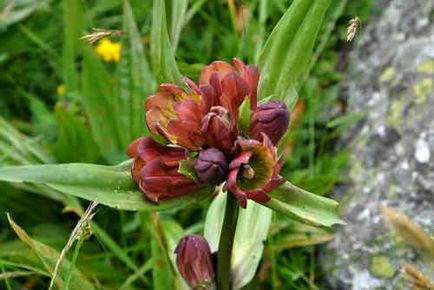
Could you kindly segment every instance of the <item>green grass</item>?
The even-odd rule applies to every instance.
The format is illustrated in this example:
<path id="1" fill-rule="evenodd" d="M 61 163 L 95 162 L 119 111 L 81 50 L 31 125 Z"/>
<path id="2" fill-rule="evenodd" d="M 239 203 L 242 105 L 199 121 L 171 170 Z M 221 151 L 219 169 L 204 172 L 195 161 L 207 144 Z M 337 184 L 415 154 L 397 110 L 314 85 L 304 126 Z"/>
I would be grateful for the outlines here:
<path id="1" fill-rule="evenodd" d="M 173 68 L 178 67 L 181 74 L 196 79 L 202 66 L 216 59 L 228 60 L 236 56 L 251 64 L 260 59 L 260 50 L 271 31 L 291 3 L 287 0 L 254 0 L 243 2 L 250 17 L 240 33 L 236 28 L 236 19 L 225 1 L 183 0 L 153 1 L 166 6 L 166 16 L 149 1 L 81 0 L 41 1 L 25 1 L 27 6 L 15 5 L 0 23 L 0 115 L 0 166 L 38 164 L 61 162 L 82 162 L 113 164 L 126 159 L 125 148 L 131 140 L 148 132 L 143 121 L 142 101 L 155 90 L 157 82 L 174 79 L 179 73 Z M 342 1 L 334 0 L 315 44 L 313 61 L 305 64 L 311 68 L 299 84 L 299 105 L 304 107 L 297 122 L 281 148 L 286 154 L 282 176 L 307 190 L 323 195 L 328 195 L 336 185 L 345 181 L 342 173 L 347 165 L 347 153 L 335 144 L 336 139 L 361 116 L 346 115 L 344 108 L 345 102 L 340 96 L 345 79 L 344 70 L 340 64 L 344 61 L 349 44 L 344 43 L 347 21 L 357 15 L 365 22 L 369 15 L 371 1 Z M 165 252 L 171 246 L 161 241 L 175 239 L 183 232 L 201 232 L 209 202 L 205 201 L 180 210 L 173 210 L 156 216 L 148 213 L 118 211 L 102 206 L 98 207 L 88 236 L 75 243 L 67 255 L 59 277 L 73 289 L 80 282 L 98 289 L 167 289 L 168 277 L 173 270 Z M 33 285 L 34 289 L 46 289 L 49 284 L 53 261 L 65 244 L 87 203 L 43 185 L 23 184 L 15 186 L 0 182 L 0 274 L 27 270 L 33 274 L 0 280 L 0 288 L 17 289 L 25 285 Z M 330 238 L 332 233 L 300 224 L 275 214 L 258 275 L 245 289 L 322 289 L 320 281 L 322 273 L 318 264 L 315 245 Z M 106 63 L 94 54 L 93 48 L 79 38 L 95 27 L 125 30 L 125 36 L 111 39 L 122 42 L 123 53 L 120 63 Z M 19 240 L 7 220 L 6 211 L 24 231 L 18 236 L 29 243 L 29 237 L 38 243 L 28 246 Z M 55 91 L 60 84 L 66 87 L 65 93 L 60 96 Z M 166 75 L 167 67 L 172 68 L 173 75 Z M 163 231 L 159 230 L 162 224 L 166 225 Z"/>

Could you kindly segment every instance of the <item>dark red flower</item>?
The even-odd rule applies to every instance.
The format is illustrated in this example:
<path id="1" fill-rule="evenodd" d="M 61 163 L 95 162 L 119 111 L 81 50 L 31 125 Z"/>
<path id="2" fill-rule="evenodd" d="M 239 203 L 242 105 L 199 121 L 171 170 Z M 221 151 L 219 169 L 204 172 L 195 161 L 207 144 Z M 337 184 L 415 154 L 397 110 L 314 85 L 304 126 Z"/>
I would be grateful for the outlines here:
<path id="1" fill-rule="evenodd" d="M 215 148 L 209 148 L 200 152 L 195 165 L 195 169 L 197 173 L 199 181 L 203 183 L 216 184 L 222 183 L 226 178 L 229 166 L 226 156 L 222 152 Z"/>
<path id="2" fill-rule="evenodd" d="M 259 105 L 252 115 L 251 120 L 249 131 L 250 136 L 254 139 L 259 139 L 261 134 L 264 133 L 270 138 L 272 142 L 276 145 L 283 135 L 284 135 L 288 128 L 289 122 L 289 113 L 286 106 L 283 102 L 276 100 L 272 100 Z"/>
<path id="3" fill-rule="evenodd" d="M 227 154 L 231 152 L 234 146 L 234 142 L 235 142 L 238 135 L 237 125 L 234 119 L 228 111 L 224 108 L 220 106 L 211 107 L 211 111 L 203 118 L 201 130 L 208 146 L 216 148 Z"/>
<path id="4" fill-rule="evenodd" d="M 247 199 L 251 199 L 258 202 L 263 203 L 269 201 L 270 197 L 267 193 L 271 191 L 284 181 L 279 175 L 283 160 L 279 160 L 276 155 L 276 149 L 269 138 L 265 134 L 261 134 L 262 142 L 256 140 L 240 138 L 237 142 L 240 152 L 231 162 L 229 166 L 229 172 L 225 188 L 234 194 L 239 201 L 241 207 L 245 208 L 247 204 Z"/>
<path id="5" fill-rule="evenodd" d="M 187 283 L 192 289 L 213 289 L 214 279 L 215 275 L 210 247 L 206 239 L 199 235 L 192 234 L 186 236 L 181 239 L 175 251 L 176 255 L 176 262 L 178 270 L 181 275 Z"/>
<path id="6" fill-rule="evenodd" d="M 131 170 L 132 178 L 139 186 L 141 190 L 149 200 L 156 202 L 162 200 L 184 195 L 193 191 L 197 188 L 197 184 L 192 180 L 181 174 L 178 171 L 180 161 L 187 159 L 186 150 L 182 148 L 178 148 L 161 145 L 149 137 L 141 137 L 132 142 L 129 147 L 127 152 L 129 156 L 133 158 L 133 162 Z"/>
<path id="7" fill-rule="evenodd" d="M 199 78 L 199 83 L 202 93 L 208 96 L 208 99 L 214 100 L 214 105 L 219 105 L 225 107 L 232 115 L 236 122 L 238 119 L 238 109 L 246 97 L 250 97 L 252 109 L 256 109 L 257 88 L 259 77 L 259 70 L 254 66 L 250 65 L 246 65 L 240 60 L 236 58 L 233 61 L 233 66 L 226 62 L 220 61 L 216 61 L 207 66 L 203 69 Z"/>
<path id="8" fill-rule="evenodd" d="M 158 91 L 155 95 L 148 97 L 145 103 L 146 121 L 149 129 L 155 134 L 160 134 L 173 144 L 176 144 L 191 150 L 199 150 L 204 143 L 204 139 L 200 131 L 201 125 L 201 121 L 204 115 L 202 108 L 202 100 L 200 95 L 192 89 L 189 93 L 174 84 L 161 84 Z"/>

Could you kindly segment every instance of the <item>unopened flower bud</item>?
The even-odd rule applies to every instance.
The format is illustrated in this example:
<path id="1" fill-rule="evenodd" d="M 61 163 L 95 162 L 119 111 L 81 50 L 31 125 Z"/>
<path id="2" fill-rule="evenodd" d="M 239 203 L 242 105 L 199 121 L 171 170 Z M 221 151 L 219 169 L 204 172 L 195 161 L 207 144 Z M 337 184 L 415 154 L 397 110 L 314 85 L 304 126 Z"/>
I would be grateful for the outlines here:
<path id="1" fill-rule="evenodd" d="M 214 283 L 213 281 L 215 276 L 210 247 L 206 239 L 199 235 L 192 234 L 186 236 L 181 239 L 175 251 L 176 255 L 176 262 L 178 270 L 181 275 L 187 283 L 192 289 L 214 289 Z"/>
<path id="2" fill-rule="evenodd" d="M 226 156 L 219 150 L 215 148 L 210 148 L 205 150 L 201 151 L 199 155 L 195 165 L 195 169 L 197 173 L 199 181 L 203 183 L 218 184 L 225 181 L 229 166 Z"/>
<path id="3" fill-rule="evenodd" d="M 227 154 L 229 154 L 233 148 L 237 137 L 238 133 L 234 120 L 228 111 L 224 108 L 220 106 L 216 106 L 211 108 L 210 112 L 203 118 L 202 122 L 202 126 L 201 130 L 205 138 L 206 142 L 210 147 L 214 147 Z"/>
<path id="4" fill-rule="evenodd" d="M 282 136 L 284 135 L 288 128 L 289 122 L 289 113 L 286 106 L 283 102 L 276 100 L 272 100 L 260 105 L 259 105 L 253 113 L 249 130 L 251 137 L 255 139 L 260 139 L 261 133 L 265 133 L 275 145 L 276 145 Z"/>

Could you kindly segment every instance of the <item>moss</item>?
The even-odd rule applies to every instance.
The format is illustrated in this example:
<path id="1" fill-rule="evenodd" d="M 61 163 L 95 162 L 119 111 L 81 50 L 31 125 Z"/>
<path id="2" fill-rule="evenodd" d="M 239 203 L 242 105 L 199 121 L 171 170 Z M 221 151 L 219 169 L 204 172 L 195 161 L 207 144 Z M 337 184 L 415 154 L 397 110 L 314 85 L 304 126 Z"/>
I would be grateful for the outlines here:
<path id="1" fill-rule="evenodd" d="M 396 185 L 391 185 L 389 188 L 389 189 L 387 193 L 387 197 L 388 199 L 392 199 L 396 198 L 399 191 L 400 187 Z"/>
<path id="2" fill-rule="evenodd" d="M 395 67 L 391 66 L 387 68 L 386 68 L 381 75 L 379 79 L 381 83 L 382 82 L 386 82 L 391 81 L 396 74 L 396 70 Z"/>
<path id="3" fill-rule="evenodd" d="M 403 117 L 402 116 L 405 107 L 404 102 L 403 100 L 395 100 L 391 105 L 387 119 L 389 125 L 394 127 L 399 128 L 402 122 Z"/>
<path id="4" fill-rule="evenodd" d="M 379 278 L 383 278 L 385 279 L 390 278 L 394 275 L 396 270 L 395 269 L 391 263 L 389 258 L 387 256 L 381 255 L 376 255 L 378 256 L 374 256 L 371 258 L 370 267 L 370 271 L 372 275 L 377 277 Z"/>
<path id="5" fill-rule="evenodd" d="M 434 91 L 434 81 L 430 79 L 423 79 L 423 80 L 414 85 L 413 89 L 416 96 L 416 100 L 414 101 L 418 104 L 422 104 L 425 103 L 429 94 L 433 91 Z"/>
<path id="6" fill-rule="evenodd" d="M 417 67 L 418 72 L 432 74 L 434 74 L 434 60 L 432 59 L 425 61 Z"/>

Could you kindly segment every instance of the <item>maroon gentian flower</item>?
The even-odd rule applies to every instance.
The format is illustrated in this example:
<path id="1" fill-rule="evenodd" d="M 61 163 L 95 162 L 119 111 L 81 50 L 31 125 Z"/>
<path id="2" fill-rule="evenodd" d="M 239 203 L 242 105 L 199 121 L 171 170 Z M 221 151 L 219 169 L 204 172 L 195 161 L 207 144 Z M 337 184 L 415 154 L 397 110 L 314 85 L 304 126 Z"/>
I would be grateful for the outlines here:
<path id="1" fill-rule="evenodd" d="M 260 104 L 252 114 L 251 122 L 249 130 L 249 135 L 255 139 L 259 139 L 261 134 L 265 133 L 275 145 L 279 141 L 286 131 L 288 127 L 289 123 L 289 116 L 287 106 L 283 102 L 276 100 L 272 100 L 262 104 Z"/>
<path id="2" fill-rule="evenodd" d="M 241 206 L 246 208 L 247 198 L 263 203 L 270 199 L 268 193 L 283 181 L 279 174 L 282 163 L 277 156 L 275 145 L 288 129 L 289 115 L 286 105 L 280 101 L 272 100 L 258 105 L 256 97 L 259 73 L 255 66 L 245 64 L 238 59 L 234 59 L 233 64 L 221 61 L 216 61 L 205 67 L 200 74 L 198 85 L 187 78 L 183 79 L 187 86 L 183 88 L 173 84 L 161 84 L 157 93 L 147 99 L 145 105 L 147 124 L 152 133 L 162 135 L 171 145 L 164 146 L 154 141 L 149 137 L 142 137 L 132 143 L 128 150 L 128 155 L 134 159 L 131 171 L 134 179 L 147 198 L 153 201 L 170 198 L 187 194 L 206 184 L 211 185 L 225 184 L 225 188 L 237 197 Z M 239 125 L 239 108 L 246 98 L 249 98 L 251 106 L 250 126 L 243 132 Z M 179 162 L 193 158 L 195 162 L 188 162 L 196 172 L 198 178 L 194 180 L 178 172 Z"/>
<path id="3" fill-rule="evenodd" d="M 187 194 L 193 191 L 197 188 L 197 184 L 192 180 L 183 175 L 178 173 L 179 161 L 187 159 L 186 150 L 182 148 L 163 146 L 149 137 L 141 137 L 132 142 L 128 149 L 128 155 L 133 158 L 133 162 L 131 170 L 133 180 L 138 184 L 140 188 L 147 198 L 153 202 Z"/>
<path id="4" fill-rule="evenodd" d="M 213 280 L 215 276 L 215 273 L 213 265 L 211 251 L 208 243 L 205 238 L 199 235 L 192 234 L 184 237 L 179 242 L 175 251 L 176 255 L 176 262 L 178 270 L 184 279 L 192 289 L 213 289 Z"/>
<path id="5" fill-rule="evenodd" d="M 240 138 L 237 142 L 239 149 L 239 153 L 231 162 L 229 166 L 229 173 L 225 187 L 237 197 L 240 203 L 241 207 L 246 208 L 247 199 L 251 199 L 262 203 L 267 202 L 270 198 L 267 193 L 271 191 L 283 182 L 283 179 L 278 175 L 282 165 L 282 160 L 277 158 L 276 153 L 276 149 L 265 133 L 261 134 L 262 143 L 257 140 Z"/>

